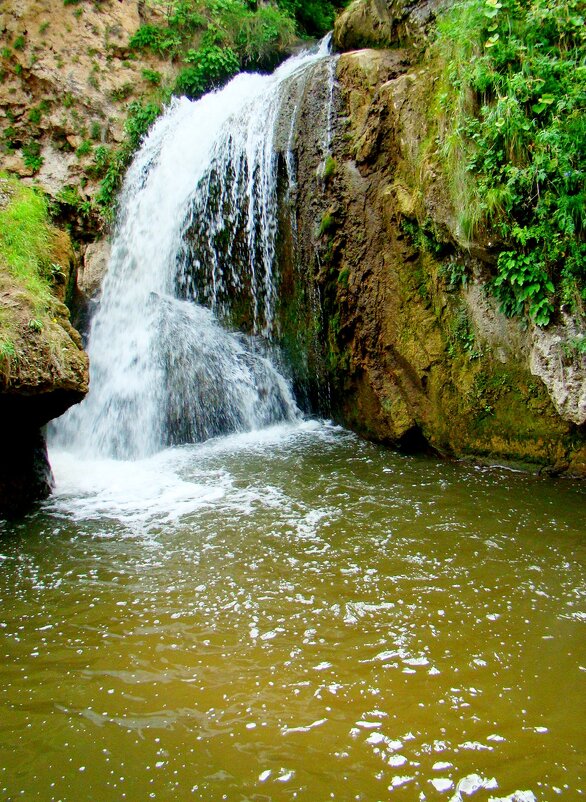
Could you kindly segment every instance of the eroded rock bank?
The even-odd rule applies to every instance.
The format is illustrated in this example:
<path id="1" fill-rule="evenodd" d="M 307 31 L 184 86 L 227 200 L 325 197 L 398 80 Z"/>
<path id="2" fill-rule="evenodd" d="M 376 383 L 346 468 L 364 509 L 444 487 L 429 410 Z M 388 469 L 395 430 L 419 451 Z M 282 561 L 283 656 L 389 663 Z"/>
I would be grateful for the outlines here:
<path id="1" fill-rule="evenodd" d="M 0 261 L 0 418 L 2 424 L 0 458 L 0 517 L 12 517 L 26 511 L 34 501 L 44 498 L 51 492 L 52 476 L 48 461 L 43 426 L 82 399 L 88 390 L 88 363 L 79 334 L 71 325 L 65 299 L 75 263 L 75 257 L 68 234 L 42 222 L 43 209 L 35 205 L 42 200 L 13 180 L 0 177 L 0 203 L 2 250 Z M 39 220 L 33 217 L 33 227 L 39 226 L 37 239 L 22 238 L 30 247 L 30 252 L 20 252 L 17 227 L 25 214 L 31 215 L 39 211 Z"/>
<path id="2" fill-rule="evenodd" d="M 336 27 L 336 39 L 342 47 L 369 43 L 394 45 L 392 49 L 362 50 L 341 54 L 337 65 L 336 114 L 330 155 L 323 162 L 313 128 L 311 102 L 307 99 L 298 139 L 299 183 L 296 225 L 305 277 L 315 283 L 322 305 L 321 333 L 334 418 L 370 439 L 409 449 L 429 448 L 443 454 L 517 463 L 580 477 L 586 474 L 586 359 L 571 344 L 584 335 L 580 323 L 566 315 L 545 329 L 502 314 L 487 289 L 499 243 L 495 232 L 485 231 L 476 240 L 465 241 L 458 228 L 448 190 L 449 179 L 428 143 L 437 133 L 430 109 L 436 75 L 421 46 L 433 12 L 423 15 L 423 26 L 408 34 L 405 25 L 386 24 L 392 3 L 354 2 Z M 368 32 L 376 11 L 379 21 L 374 35 Z M 406 7 L 402 19 L 413 21 L 413 10 Z"/>

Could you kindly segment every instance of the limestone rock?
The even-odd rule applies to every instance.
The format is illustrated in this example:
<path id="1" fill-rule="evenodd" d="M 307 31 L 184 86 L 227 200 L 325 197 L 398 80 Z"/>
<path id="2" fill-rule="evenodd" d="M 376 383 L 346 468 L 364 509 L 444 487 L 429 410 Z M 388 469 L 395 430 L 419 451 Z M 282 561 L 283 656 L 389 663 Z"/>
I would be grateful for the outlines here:
<path id="1" fill-rule="evenodd" d="M 79 289 L 87 299 L 93 299 L 98 293 L 107 270 L 110 257 L 111 247 L 108 240 L 104 239 L 89 244 L 86 249 L 83 260 L 83 264 L 78 272 L 77 281 L 77 285 Z"/>
<path id="2" fill-rule="evenodd" d="M 141 53 L 141 59 L 129 58 L 128 41 L 143 22 L 147 10 L 149 18 L 162 12 L 136 1 L 104 0 L 94 3 L 63 4 L 63 0 L 23 0 L 23 2 L 3 2 L 0 7 L 0 34 L 4 47 L 0 58 L 3 76 L 0 86 L 0 132 L 14 148 L 14 153 L 3 159 L 3 168 L 22 176 L 33 176 L 33 170 L 24 165 L 22 147 L 33 141 L 40 145 L 43 164 L 34 174 L 35 180 L 53 197 L 64 186 L 82 187 L 82 195 L 93 197 L 100 181 L 85 169 L 92 163 L 92 151 L 75 154 L 81 144 L 87 141 L 93 146 L 114 147 L 124 139 L 124 126 L 128 104 L 148 91 L 149 85 L 143 74 L 145 67 L 158 71 L 165 77 L 173 76 L 176 67 L 147 53 Z"/>
<path id="3" fill-rule="evenodd" d="M 586 337 L 586 331 L 580 328 L 577 321 L 565 315 L 562 323 L 543 330 L 535 326 L 532 327 L 532 346 L 530 360 L 531 373 L 543 381 L 558 412 L 563 419 L 582 426 L 586 421 L 586 356 L 579 346 L 584 344 Z"/>
<path id="4" fill-rule="evenodd" d="M 344 51 L 362 48 L 402 46 L 423 42 L 428 28 L 441 4 L 441 0 L 410 1 L 406 0 L 354 0 L 336 20 L 333 39 L 334 45 L 338 50 Z"/>
<path id="5" fill-rule="evenodd" d="M 15 153 L 10 155 L 3 157 L 2 164 L 2 168 L 7 171 L 15 174 L 21 177 L 32 177 L 33 174 L 33 170 L 25 165 L 24 159 L 20 153 Z"/>

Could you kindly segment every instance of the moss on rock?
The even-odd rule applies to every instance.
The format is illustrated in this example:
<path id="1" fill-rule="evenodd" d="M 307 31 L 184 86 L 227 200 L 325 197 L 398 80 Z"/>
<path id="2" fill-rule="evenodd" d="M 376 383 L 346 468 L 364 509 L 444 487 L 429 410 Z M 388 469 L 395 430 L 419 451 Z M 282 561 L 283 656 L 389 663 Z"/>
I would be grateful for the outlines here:
<path id="1" fill-rule="evenodd" d="M 3 447 L 0 457 L 0 515 L 11 515 L 24 511 L 33 500 L 47 495 L 50 490 L 50 473 L 41 429 L 50 420 L 60 415 L 70 406 L 83 398 L 88 388 L 88 365 L 79 334 L 70 324 L 68 308 L 63 303 L 74 258 L 69 237 L 49 224 L 46 199 L 34 190 L 24 186 L 15 179 L 2 176 L 0 180 L 0 415 Z"/>

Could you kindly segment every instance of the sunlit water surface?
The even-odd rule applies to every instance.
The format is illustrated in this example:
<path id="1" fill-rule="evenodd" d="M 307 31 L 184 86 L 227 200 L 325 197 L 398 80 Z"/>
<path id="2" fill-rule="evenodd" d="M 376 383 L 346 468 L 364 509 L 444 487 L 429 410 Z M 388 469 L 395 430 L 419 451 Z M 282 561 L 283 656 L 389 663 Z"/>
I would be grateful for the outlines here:
<path id="1" fill-rule="evenodd" d="M 586 643 L 584 487 L 518 473 L 397 455 L 328 425 L 301 423 L 172 450 L 138 463 L 80 462 L 65 454 L 52 454 L 58 485 L 51 503 L 24 523 L 0 529 L 0 798 L 56 800 L 308 800 L 575 800 L 584 796 Z"/>

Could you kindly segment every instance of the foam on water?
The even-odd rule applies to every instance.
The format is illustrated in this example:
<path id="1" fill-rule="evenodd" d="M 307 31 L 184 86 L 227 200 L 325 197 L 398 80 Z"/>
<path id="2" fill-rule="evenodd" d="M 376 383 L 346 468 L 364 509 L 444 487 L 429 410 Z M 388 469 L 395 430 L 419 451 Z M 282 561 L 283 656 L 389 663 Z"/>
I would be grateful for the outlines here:
<path id="1" fill-rule="evenodd" d="M 262 497 L 264 503 L 270 506 L 283 504 L 283 498 L 270 486 L 234 490 L 232 477 L 227 470 L 206 466 L 211 458 L 245 452 L 249 455 L 283 449 L 297 440 L 318 439 L 325 442 L 341 434 L 339 428 L 313 421 L 298 421 L 267 427 L 258 431 L 246 432 L 210 439 L 204 443 L 167 449 L 147 458 L 133 461 L 85 457 L 70 451 L 52 449 L 51 458 L 56 484 L 55 492 L 47 503 L 47 508 L 76 520 L 115 520 L 127 526 L 130 532 L 144 533 L 173 522 L 177 524 L 197 510 L 212 506 L 232 506 L 242 515 L 251 510 L 252 503 Z"/>

